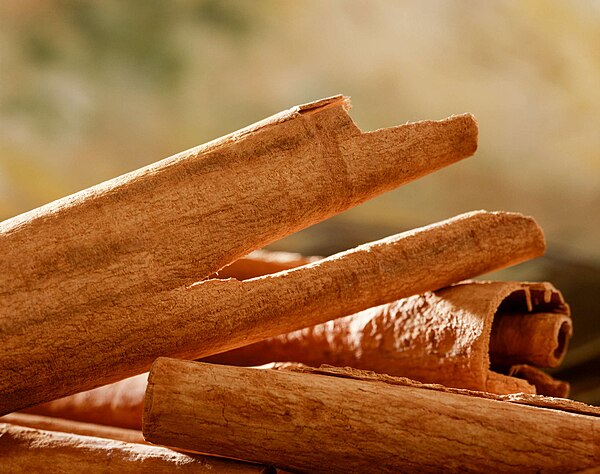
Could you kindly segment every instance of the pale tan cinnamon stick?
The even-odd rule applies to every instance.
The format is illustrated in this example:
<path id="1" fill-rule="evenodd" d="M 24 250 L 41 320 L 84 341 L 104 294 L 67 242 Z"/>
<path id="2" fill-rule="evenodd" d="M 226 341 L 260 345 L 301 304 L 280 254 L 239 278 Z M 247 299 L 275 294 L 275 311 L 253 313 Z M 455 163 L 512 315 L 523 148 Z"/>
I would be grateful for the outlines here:
<path id="1" fill-rule="evenodd" d="M 271 473 L 275 471 L 271 468 L 258 465 L 200 455 L 185 454 L 162 447 L 131 443 L 66 433 L 34 429 L 0 422 L 0 460 L 2 472 L 30 474 L 44 472 L 84 473 L 88 474 L 101 473 L 168 473 L 172 472 L 195 473 Z"/>
<path id="2" fill-rule="evenodd" d="M 377 472 L 568 472 L 593 466 L 600 462 L 600 417 L 590 416 L 525 406 L 454 393 L 384 383 L 273 370 L 260 370 L 159 358 L 151 370 L 146 398 L 143 432 L 148 441 L 159 444 L 270 463 L 283 468 L 312 472 L 370 472 L 376 467 Z"/>
<path id="3" fill-rule="evenodd" d="M 517 364 L 530 364 L 540 367 L 555 367 L 559 365 L 566 353 L 568 342 L 572 334 L 572 323 L 568 314 L 560 313 L 518 313 L 502 312 L 496 315 L 492 328 L 490 343 L 490 357 L 492 364 L 510 365 Z"/>
<path id="4" fill-rule="evenodd" d="M 250 280 L 207 280 L 192 286 L 129 299 L 132 310 L 124 313 L 124 327 L 110 325 L 112 309 L 77 314 L 83 319 L 81 325 L 52 326 L 52 320 L 45 321 L 11 337 L 4 333 L 1 372 L 0 413 L 5 413 L 108 383 L 145 371 L 157 356 L 168 355 L 193 359 L 228 350 L 304 327 L 320 323 L 412 294 L 447 286 L 452 283 L 541 255 L 546 247 L 542 232 L 534 219 L 513 213 L 479 211 L 462 215 L 437 224 L 383 239 L 299 268 Z M 55 336 L 51 339 L 43 337 L 50 332 Z"/>
<path id="5" fill-rule="evenodd" d="M 96 376 L 109 361 L 103 360 L 104 346 L 128 354 L 147 367 L 149 360 L 134 353 L 151 334 L 127 333 L 128 326 L 153 326 L 153 315 L 181 305 L 181 298 L 157 296 L 157 292 L 187 294 L 186 286 L 207 276 L 250 251 L 473 154 L 477 145 L 477 124 L 471 115 L 456 116 L 439 122 L 426 121 L 363 134 L 348 116 L 349 101 L 338 96 L 290 109 L 240 131 L 0 223 L 0 347 L 0 414 L 23 406 L 111 382 L 128 375 L 115 370 L 112 377 Z M 65 360 L 78 360 L 90 366 L 58 380 L 57 373 L 70 366 Z M 54 392 L 53 380 L 65 390 Z"/>
<path id="6" fill-rule="evenodd" d="M 100 424 L 91 423 L 62 418 L 25 413 L 13 413 L 0 417 L 0 423 L 5 423 L 43 430 L 59 432 L 117 440 L 132 443 L 145 443 L 141 431 L 141 415 L 137 429 L 130 429 L 114 426 L 109 426 L 108 423 Z M 91 408 L 92 411 L 98 408 Z M 127 409 L 122 411 L 126 413 Z"/>

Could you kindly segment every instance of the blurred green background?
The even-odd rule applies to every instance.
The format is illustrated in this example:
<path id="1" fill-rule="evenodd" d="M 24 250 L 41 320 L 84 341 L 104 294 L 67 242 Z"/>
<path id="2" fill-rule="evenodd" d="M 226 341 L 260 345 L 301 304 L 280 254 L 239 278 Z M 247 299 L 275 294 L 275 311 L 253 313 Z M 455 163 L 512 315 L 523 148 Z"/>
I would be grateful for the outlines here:
<path id="1" fill-rule="evenodd" d="M 288 107 L 338 93 L 352 96 L 353 118 L 364 131 L 421 119 L 436 119 L 463 112 L 474 112 L 480 124 L 480 147 L 476 156 L 270 246 L 276 249 L 322 255 L 473 209 L 520 211 L 535 216 L 547 232 L 548 256 L 492 276 L 498 278 L 547 279 L 563 290 L 573 309 L 575 333 L 570 353 L 557 375 L 572 382 L 574 398 L 600 404 L 600 1 L 392 1 L 378 0 L 142 1 L 101 1 L 4 0 L 0 5 L 0 211 L 1 220 L 235 130 Z"/>

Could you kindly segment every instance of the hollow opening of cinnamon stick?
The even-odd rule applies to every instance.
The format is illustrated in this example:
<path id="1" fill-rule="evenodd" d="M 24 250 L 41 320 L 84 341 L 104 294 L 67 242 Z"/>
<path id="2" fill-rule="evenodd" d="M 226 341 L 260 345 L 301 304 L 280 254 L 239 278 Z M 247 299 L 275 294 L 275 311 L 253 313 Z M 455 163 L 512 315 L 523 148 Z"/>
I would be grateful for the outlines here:
<path id="1" fill-rule="evenodd" d="M 500 307 L 494 318 L 490 340 L 490 362 L 495 365 L 529 364 L 540 367 L 555 367 L 561 362 L 565 355 L 569 339 L 572 333 L 572 326 L 570 318 L 566 314 L 549 312 L 518 313 L 503 312 Z"/>

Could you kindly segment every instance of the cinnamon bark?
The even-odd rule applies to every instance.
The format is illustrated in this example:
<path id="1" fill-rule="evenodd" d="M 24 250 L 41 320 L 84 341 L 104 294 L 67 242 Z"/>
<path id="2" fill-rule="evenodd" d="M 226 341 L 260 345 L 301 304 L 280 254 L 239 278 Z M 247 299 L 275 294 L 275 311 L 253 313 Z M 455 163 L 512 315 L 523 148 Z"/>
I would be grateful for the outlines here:
<path id="1" fill-rule="evenodd" d="M 129 300 L 132 310 L 122 315 L 124 326 L 115 327 L 111 318 L 112 309 L 105 313 L 100 307 L 92 314 L 85 314 L 85 325 L 54 325 L 52 320 L 27 327 L 27 331 L 8 336 L 9 332 L 2 334 L 0 413 L 5 413 L 125 378 L 146 371 L 157 356 L 164 355 L 194 359 L 225 351 L 294 330 L 319 323 L 413 294 L 447 286 L 452 283 L 541 255 L 546 247 L 542 231 L 533 219 L 514 213 L 477 211 L 365 245 L 299 268 L 250 280 L 207 280 L 191 286 Z"/>
<path id="2" fill-rule="evenodd" d="M 570 385 L 566 382 L 554 379 L 549 375 L 534 367 L 527 365 L 517 365 L 510 368 L 508 375 L 526 380 L 536 388 L 536 393 L 552 397 L 559 397 L 564 398 L 568 396 L 570 388 Z"/>
<path id="3" fill-rule="evenodd" d="M 111 426 L 107 423 L 101 424 L 97 424 L 55 417 L 24 413 L 14 413 L 0 417 L 0 423 L 5 423 L 48 431 L 52 431 L 117 440 L 132 443 L 145 443 L 141 431 L 141 416 L 136 429 L 128 429 L 115 426 Z"/>
<path id="4" fill-rule="evenodd" d="M 200 455 L 187 454 L 160 447 L 57 432 L 28 428 L 4 423 L 0 423 L 0 455 L 3 472 L 28 474 L 38 472 L 84 472 L 88 474 L 103 473 L 168 473 L 172 472 L 193 473 L 260 473 L 265 474 L 275 472 L 272 468 L 263 466 Z"/>
<path id="5" fill-rule="evenodd" d="M 260 370 L 159 358 L 151 370 L 146 398 L 143 432 L 146 440 L 158 444 L 269 463 L 286 469 L 313 472 L 370 472 L 375 465 L 378 472 L 569 472 L 595 466 L 600 460 L 600 417 L 530 407 L 460 394 L 385 383 L 273 370 Z"/>
<path id="6" fill-rule="evenodd" d="M 558 313 L 501 313 L 496 315 L 492 328 L 490 344 L 490 356 L 492 364 L 506 365 L 521 364 L 530 364 L 540 367 L 557 367 L 564 357 L 572 331 L 572 323 L 568 314 Z"/>
<path id="7" fill-rule="evenodd" d="M 552 331 L 542 333 L 547 339 L 530 332 L 531 340 L 523 339 L 519 347 L 530 344 L 528 353 L 555 356 L 560 345 L 561 357 L 571 333 L 570 311 L 560 292 L 548 283 L 494 282 L 464 282 L 435 292 L 411 297 L 343 318 L 283 335 L 205 359 L 211 362 L 236 365 L 259 365 L 274 361 L 292 361 L 314 366 L 325 364 L 354 367 L 392 375 L 404 376 L 425 382 L 442 384 L 453 387 L 487 391 L 501 394 L 523 392 L 543 394 L 568 394 L 568 384 L 546 377 L 546 383 L 534 383 L 526 377 L 517 378 L 490 370 L 490 339 L 498 340 L 507 333 L 494 334 L 493 320 L 510 321 L 513 314 L 534 320 L 532 327 L 537 328 L 538 314 L 554 313 L 550 319 Z M 527 360 L 514 355 L 511 361 L 521 364 Z"/>
<path id="8" fill-rule="evenodd" d="M 96 386 L 145 370 L 150 362 L 143 349 L 137 354 L 141 341 L 151 337 L 148 326 L 155 326 L 152 315 L 186 305 L 188 286 L 257 248 L 473 154 L 477 145 L 477 124 L 470 114 L 435 122 L 425 121 L 363 134 L 348 116 L 349 101 L 338 96 L 290 109 L 227 136 L 0 223 L 0 347 L 0 413 Z M 112 364 L 101 354 L 118 352 L 131 354 L 138 364 L 128 372 L 112 371 Z M 144 336 L 134 330 L 144 326 Z"/>

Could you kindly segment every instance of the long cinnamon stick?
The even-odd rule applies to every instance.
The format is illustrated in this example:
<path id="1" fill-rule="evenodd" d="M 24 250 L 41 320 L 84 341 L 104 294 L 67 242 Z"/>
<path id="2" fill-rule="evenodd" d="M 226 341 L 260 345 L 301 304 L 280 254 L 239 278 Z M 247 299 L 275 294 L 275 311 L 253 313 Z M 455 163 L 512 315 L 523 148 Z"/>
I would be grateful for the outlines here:
<path id="1" fill-rule="evenodd" d="M 145 443 L 141 431 L 141 418 L 136 429 L 129 429 L 116 426 L 111 426 L 107 423 L 101 424 L 97 424 L 55 417 L 24 413 L 13 413 L 0 417 L 0 423 L 5 423 L 48 431 L 52 431 L 117 440 L 132 443 Z M 126 413 L 127 409 L 122 411 Z"/>
<path id="2" fill-rule="evenodd" d="M 193 473 L 274 473 L 273 469 L 268 467 L 206 456 L 181 453 L 162 447 L 131 443 L 66 433 L 34 429 L 0 422 L 0 453 L 2 472 L 19 473 L 27 474 L 41 472 L 90 473 L 164 473 L 172 472 Z"/>
<path id="3" fill-rule="evenodd" d="M 145 371 L 157 356 L 166 355 L 196 359 L 339 317 L 409 295 L 446 286 L 452 283 L 541 255 L 546 247 L 542 231 L 533 219 L 514 213 L 478 211 L 372 243 L 293 270 L 250 280 L 207 280 L 192 286 L 130 299 L 132 310 L 122 315 L 127 324 L 117 328 L 110 324 L 112 311 L 99 308 L 92 313 L 77 314 L 86 325 L 52 327 L 53 339 L 46 338 L 53 321 L 45 321 L 11 337 L 4 335 L 1 371 L 0 413 L 5 413 L 108 383 Z"/>
<path id="4" fill-rule="evenodd" d="M 427 121 L 362 134 L 348 115 L 349 101 L 338 96 L 293 108 L 227 136 L 0 223 L 0 344 L 4 349 L 0 355 L 0 393 L 15 384 L 19 356 L 29 358 L 29 348 L 46 341 L 31 359 L 51 368 L 65 341 L 86 330 L 91 320 L 103 319 L 102 339 L 117 347 L 123 340 L 122 329 L 135 319 L 145 319 L 152 310 L 137 301 L 155 297 L 157 292 L 183 289 L 250 251 L 396 187 L 471 155 L 477 146 L 477 124 L 471 115 L 462 115 L 437 122 Z M 33 379 L 39 374 L 35 361 L 24 376 Z M 94 341 L 89 339 L 74 357 L 81 358 Z"/>
<path id="5" fill-rule="evenodd" d="M 151 371 L 146 398 L 143 432 L 148 441 L 163 445 L 270 463 L 283 468 L 312 472 L 370 472 L 375 465 L 379 472 L 570 472 L 600 463 L 600 417 L 590 416 L 525 406 L 454 393 L 351 379 L 290 372 L 233 367 L 161 358 L 155 362 Z"/>

